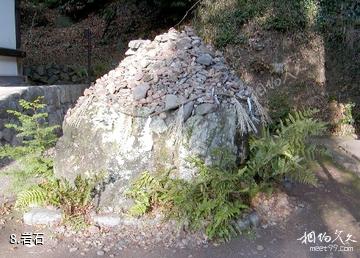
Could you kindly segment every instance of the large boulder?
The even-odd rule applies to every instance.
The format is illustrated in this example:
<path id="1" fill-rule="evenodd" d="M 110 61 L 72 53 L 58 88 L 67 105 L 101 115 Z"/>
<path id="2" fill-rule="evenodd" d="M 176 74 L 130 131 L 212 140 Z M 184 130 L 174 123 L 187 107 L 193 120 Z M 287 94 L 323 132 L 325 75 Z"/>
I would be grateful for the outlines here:
<path id="1" fill-rule="evenodd" d="M 227 68 L 220 52 L 214 52 L 210 47 L 203 44 L 199 37 L 195 36 L 191 29 L 187 28 L 182 33 L 172 29 L 167 33 L 157 36 L 154 41 L 144 40 L 129 43 L 128 55 L 116 68 L 96 81 L 78 101 L 77 105 L 67 113 L 63 125 L 63 135 L 56 145 L 55 174 L 72 182 L 78 174 L 90 177 L 104 171 L 108 176 L 102 187 L 98 202 L 102 211 L 125 211 L 130 203 L 122 193 L 129 187 L 129 183 L 142 172 L 147 171 L 151 172 L 171 170 L 170 176 L 191 180 L 196 174 L 196 170 L 189 163 L 188 158 L 197 156 L 203 158 L 208 165 L 214 163 L 217 157 L 213 151 L 225 149 L 237 157 L 237 162 L 241 162 L 246 156 L 246 142 L 248 133 L 256 130 L 257 126 L 265 120 L 264 112 L 250 89 Z"/>

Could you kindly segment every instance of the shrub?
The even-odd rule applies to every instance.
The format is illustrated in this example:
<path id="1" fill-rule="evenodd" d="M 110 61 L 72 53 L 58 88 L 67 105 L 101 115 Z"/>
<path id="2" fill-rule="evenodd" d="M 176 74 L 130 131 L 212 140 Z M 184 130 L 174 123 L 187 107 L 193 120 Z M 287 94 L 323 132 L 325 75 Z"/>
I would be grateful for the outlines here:
<path id="1" fill-rule="evenodd" d="M 231 222 L 248 209 L 251 199 L 257 192 L 272 187 L 273 184 L 283 180 L 285 176 L 302 183 L 316 184 L 316 178 L 309 168 L 309 163 L 315 159 L 316 146 L 308 144 L 307 141 L 310 136 L 319 134 L 325 130 L 324 124 L 312 119 L 313 111 L 304 112 L 295 112 L 282 122 L 274 135 L 270 135 L 269 130 L 264 130 L 261 137 L 252 139 L 250 143 L 250 156 L 246 164 L 239 168 L 235 167 L 233 162 L 234 158 L 223 150 L 217 152 L 222 154 L 219 161 L 211 166 L 206 166 L 203 161 L 196 158 L 191 159 L 192 163 L 198 171 L 198 175 L 190 182 L 185 180 L 170 178 L 169 173 L 161 173 L 157 175 L 152 175 L 148 172 L 143 173 L 133 184 L 127 192 L 128 197 L 135 199 L 135 204 L 130 210 L 130 214 L 138 216 L 146 213 L 154 207 L 160 207 L 169 218 L 173 218 L 192 229 L 204 229 L 210 239 L 217 238 L 227 240 L 240 232 L 235 223 Z"/>
<path id="2" fill-rule="evenodd" d="M 5 175 L 11 176 L 13 183 L 13 190 L 17 193 L 15 207 L 19 209 L 25 209 L 32 205 L 51 205 L 61 208 L 64 212 L 66 221 L 77 227 L 85 224 L 85 217 L 91 207 L 90 203 L 92 192 L 96 185 L 103 177 L 103 172 L 97 177 L 89 179 L 79 176 L 76 177 L 74 184 L 70 184 L 68 181 L 55 178 L 53 170 L 53 161 L 51 157 L 46 156 L 46 150 L 55 144 L 57 138 L 53 130 L 59 126 L 50 126 L 46 121 L 48 114 L 44 112 L 46 105 L 41 103 L 43 98 L 41 96 L 32 102 L 24 100 L 19 101 L 20 106 L 24 109 L 24 113 L 9 109 L 8 113 L 13 114 L 19 121 L 19 125 L 15 124 L 7 124 L 6 128 L 12 128 L 18 132 L 17 136 L 24 138 L 22 146 L 15 146 L 5 145 L 0 148 L 0 158 L 5 157 L 9 157 L 16 160 L 17 164 L 6 170 Z"/>
<path id="3" fill-rule="evenodd" d="M 6 170 L 4 174 L 12 177 L 13 181 L 13 189 L 16 192 L 27 187 L 29 184 L 34 183 L 34 179 L 39 178 L 46 178 L 52 175 L 53 160 L 45 155 L 45 151 L 56 143 L 57 137 L 54 131 L 59 126 L 49 126 L 46 120 L 48 113 L 44 112 L 45 106 L 42 102 L 42 96 L 31 102 L 22 99 L 18 102 L 25 112 L 14 111 L 16 110 L 8 110 L 7 112 L 15 116 L 18 120 L 20 124 L 6 124 L 5 127 L 15 130 L 18 138 L 22 139 L 22 146 L 17 146 L 5 145 L 0 147 L 0 158 L 7 157 L 17 161 L 17 165 Z"/>

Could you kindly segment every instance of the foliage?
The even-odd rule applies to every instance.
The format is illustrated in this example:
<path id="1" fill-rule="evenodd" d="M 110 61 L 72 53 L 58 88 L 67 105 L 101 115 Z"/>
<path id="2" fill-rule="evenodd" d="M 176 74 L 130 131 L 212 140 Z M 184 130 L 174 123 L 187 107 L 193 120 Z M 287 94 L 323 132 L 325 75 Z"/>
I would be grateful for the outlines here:
<path id="1" fill-rule="evenodd" d="M 240 215 L 242 211 L 248 208 L 250 190 L 249 186 L 242 182 L 242 176 L 243 170 L 231 169 L 225 173 L 220 166 L 205 166 L 201 160 L 193 158 L 192 162 L 199 171 L 199 176 L 195 178 L 193 182 L 177 179 L 171 179 L 168 173 L 152 176 L 147 172 L 143 173 L 141 177 L 135 181 L 130 190 L 128 191 L 127 196 L 135 199 L 135 205 L 131 208 L 130 213 L 137 216 L 142 215 L 150 210 L 154 206 L 158 206 L 166 210 L 167 218 L 174 218 L 195 230 L 204 227 L 207 235 L 211 238 L 219 238 L 227 240 L 232 236 L 238 234 L 238 230 L 230 221 Z"/>
<path id="2" fill-rule="evenodd" d="M 258 138 L 253 138 L 250 144 L 250 157 L 246 164 L 240 167 L 234 165 L 234 158 L 225 150 L 218 151 L 218 162 L 210 166 L 206 166 L 202 160 L 195 158 L 190 160 L 198 172 L 197 176 L 190 181 L 170 177 L 170 172 L 153 175 L 148 172 L 143 173 L 133 184 L 126 195 L 135 200 L 135 204 L 130 210 L 130 214 L 137 216 L 143 215 L 154 207 L 158 207 L 164 211 L 168 218 L 174 218 L 191 229 L 204 229 L 209 238 L 218 238 L 227 240 L 240 232 L 233 221 L 243 212 L 248 209 L 252 197 L 259 191 L 267 189 L 273 184 L 282 180 L 285 176 L 294 180 L 304 183 L 316 184 L 316 179 L 309 169 L 309 162 L 314 159 L 316 149 L 314 145 L 309 145 L 307 141 L 309 136 L 320 134 L 324 129 L 324 124 L 312 119 L 313 111 L 306 111 L 302 112 L 296 112 L 280 123 L 279 127 L 274 135 L 270 135 L 269 130 L 264 130 L 262 136 Z"/>
<path id="3" fill-rule="evenodd" d="M 275 0 L 271 1 L 261 0 L 256 1 L 244 0 L 203 0 L 197 9 L 194 21 L 197 29 L 201 36 L 218 47 L 223 47 L 229 44 L 235 44 L 242 43 L 243 36 L 241 30 L 243 25 L 249 22 L 257 24 L 263 29 L 274 30 L 284 32 L 289 32 L 305 30 L 311 28 L 317 28 L 334 38 L 345 37 L 343 28 L 349 24 L 358 23 L 359 19 L 358 11 L 354 1 L 348 0 L 341 1 L 331 0 Z"/>
<path id="4" fill-rule="evenodd" d="M 18 132 L 17 136 L 23 138 L 23 145 L 19 146 L 14 146 L 6 145 L 1 147 L 0 152 L 0 157 L 9 157 L 15 159 L 18 165 L 9 169 L 5 174 L 12 177 L 14 189 L 17 194 L 15 208 L 22 209 L 35 205 L 51 205 L 61 208 L 64 212 L 66 221 L 73 224 L 77 228 L 85 224 L 85 216 L 91 207 L 90 203 L 92 192 L 96 184 L 105 176 L 101 173 L 97 177 L 90 179 L 79 176 L 76 177 L 73 184 L 65 180 L 56 179 L 53 170 L 53 160 L 45 154 L 46 150 L 54 145 L 57 138 L 53 130 L 58 126 L 49 126 L 45 120 L 48 115 L 45 111 L 45 104 L 41 103 L 42 99 L 40 97 L 32 102 L 21 100 L 19 102 L 25 113 L 11 110 L 7 112 L 14 115 L 19 120 L 19 124 L 9 124 L 5 127 L 12 128 Z"/>
<path id="5" fill-rule="evenodd" d="M 194 21 L 195 26 L 200 35 L 205 39 L 205 41 L 214 43 L 218 47 L 223 47 L 229 44 L 243 43 L 245 36 L 239 33 L 239 29 L 247 22 L 251 19 L 255 18 L 263 13 L 266 8 L 267 2 L 263 0 L 258 1 L 236 0 L 218 0 L 214 1 L 210 0 L 203 0 L 197 11 Z"/>
<path id="6" fill-rule="evenodd" d="M 4 125 L 8 128 L 15 130 L 19 139 L 22 139 L 22 145 L 18 146 L 5 145 L 0 147 L 0 158 L 8 157 L 17 161 L 18 166 L 12 167 L 5 171 L 5 175 L 10 175 L 13 179 L 13 185 L 15 191 L 26 188 L 26 186 L 32 183 L 34 178 L 48 178 L 52 173 L 53 161 L 45 155 L 45 151 L 55 144 L 57 137 L 53 130 L 59 127 L 57 126 L 50 126 L 46 120 L 48 113 L 44 112 L 45 106 L 42 102 L 42 96 L 31 102 L 24 100 L 20 100 L 19 103 L 24 112 L 9 110 L 8 113 L 14 115 L 18 120 L 20 124 L 19 125 L 14 123 Z"/>
<path id="7" fill-rule="evenodd" d="M 18 194 L 17 199 L 15 204 L 15 208 L 24 209 L 30 206 L 37 205 L 39 206 L 50 205 L 61 208 L 65 216 L 65 221 L 76 229 L 83 227 L 87 223 L 85 218 L 92 206 L 90 204 L 93 189 L 102 177 L 101 176 L 90 179 L 79 176 L 77 176 L 72 186 L 68 181 L 57 179 L 53 176 L 49 179 L 47 179 L 40 183 L 22 191 Z"/>
<path id="8" fill-rule="evenodd" d="M 289 99 L 288 92 L 276 90 L 278 91 L 274 91 L 270 92 L 268 102 L 269 110 L 269 114 L 272 120 L 273 121 L 277 122 L 281 120 L 283 120 L 287 117 L 291 110 Z"/>
<path id="9" fill-rule="evenodd" d="M 325 34 L 333 39 L 340 39 L 345 36 L 344 33 L 344 27 L 350 24 L 355 24 L 359 22 L 359 13 L 358 4 L 356 4 L 356 1 L 348 0 L 339 1 L 333 0 L 319 0 L 319 9 L 317 17 L 317 27 Z"/>
<path id="10" fill-rule="evenodd" d="M 353 103 L 348 103 L 344 105 L 344 112 L 343 117 L 340 121 L 340 124 L 353 124 L 355 122 L 353 116 L 353 110 L 356 105 Z"/>
<path id="11" fill-rule="evenodd" d="M 281 31 L 286 31 L 301 30 L 311 26 L 315 19 L 317 12 L 317 0 L 277 0 L 273 2 L 272 7 L 274 11 L 273 15 L 266 21 L 266 27 L 270 29 Z"/>
<path id="12" fill-rule="evenodd" d="M 253 138 L 250 144 L 250 158 L 247 164 L 248 167 L 255 177 L 259 177 L 262 181 L 269 182 L 281 180 L 285 176 L 301 183 L 316 184 L 316 177 L 311 171 L 309 165 L 315 158 L 317 146 L 306 142 L 310 136 L 319 135 L 324 132 L 326 128 L 324 123 L 316 121 L 312 117 L 316 111 L 303 111 L 298 111 L 293 114 L 290 113 L 284 121 L 280 120 L 280 123 L 274 135 L 270 135 L 269 129 L 263 130 L 263 135 L 260 139 Z"/>

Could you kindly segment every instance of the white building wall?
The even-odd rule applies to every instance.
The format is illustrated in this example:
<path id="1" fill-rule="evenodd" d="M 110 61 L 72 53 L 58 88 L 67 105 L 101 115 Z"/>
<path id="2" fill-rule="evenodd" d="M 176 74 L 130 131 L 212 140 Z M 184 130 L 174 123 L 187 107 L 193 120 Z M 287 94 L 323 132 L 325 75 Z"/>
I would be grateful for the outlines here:
<path id="1" fill-rule="evenodd" d="M 16 49 L 16 30 L 15 7 L 15 0 L 0 0 L 0 47 L 12 49 Z M 18 69 L 17 65 L 16 58 L 12 57 L 8 57 L 0 56 L 0 76 L 14 76 L 18 75 Z"/>

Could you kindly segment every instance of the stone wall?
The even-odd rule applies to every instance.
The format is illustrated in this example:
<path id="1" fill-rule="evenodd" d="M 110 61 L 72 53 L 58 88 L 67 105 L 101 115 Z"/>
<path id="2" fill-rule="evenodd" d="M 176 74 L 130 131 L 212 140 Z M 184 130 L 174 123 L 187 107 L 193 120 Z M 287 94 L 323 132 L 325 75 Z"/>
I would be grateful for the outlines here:
<path id="1" fill-rule="evenodd" d="M 76 84 L 85 83 L 87 79 L 87 73 L 84 68 L 71 65 L 45 64 L 47 65 L 28 66 L 24 67 L 24 74 L 27 76 L 29 83 L 39 85 L 67 84 Z"/>
<path id="2" fill-rule="evenodd" d="M 88 86 L 84 84 L 78 84 L 74 85 L 62 85 L 40 86 L 9 87 L 0 87 L 0 145 L 3 144 L 9 143 L 14 145 L 19 143 L 19 139 L 15 138 L 15 131 L 5 128 L 5 124 L 16 122 L 15 118 L 7 113 L 8 109 L 22 111 L 22 109 L 18 103 L 19 99 L 25 99 L 29 101 L 33 100 L 38 96 L 44 96 L 45 102 L 47 105 L 47 111 L 49 115 L 48 120 L 51 125 L 55 125 L 56 124 L 61 125 L 67 110 L 74 105 L 83 92 Z"/>

